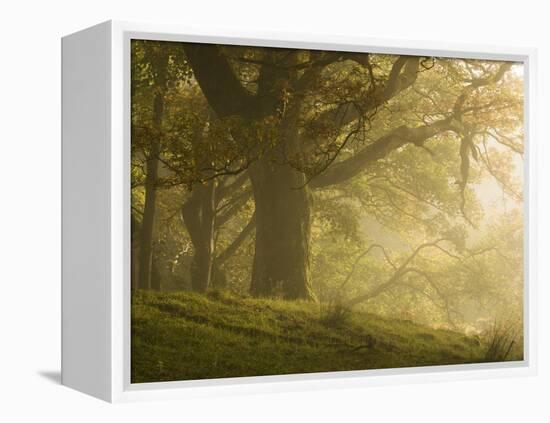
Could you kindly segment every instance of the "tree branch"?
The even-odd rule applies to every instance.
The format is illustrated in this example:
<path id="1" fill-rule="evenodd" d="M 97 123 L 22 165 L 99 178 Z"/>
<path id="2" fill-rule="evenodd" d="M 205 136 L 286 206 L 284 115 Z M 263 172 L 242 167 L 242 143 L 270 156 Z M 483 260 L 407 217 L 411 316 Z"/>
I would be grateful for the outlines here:
<path id="1" fill-rule="evenodd" d="M 255 213 L 254 213 L 247 224 L 242 230 L 232 243 L 221 253 L 217 256 L 216 261 L 219 265 L 223 265 L 224 262 L 228 259 L 237 251 L 248 236 L 255 228 Z"/>
<path id="2" fill-rule="evenodd" d="M 380 84 L 374 89 L 369 97 L 361 108 L 361 113 L 365 115 L 374 110 L 412 85 L 416 80 L 418 72 L 419 57 L 405 56 L 400 56 L 393 64 L 385 84 Z M 350 107 L 347 103 L 341 106 L 331 109 L 321 114 L 317 119 L 321 121 L 329 121 L 337 123 L 341 127 L 346 125 L 361 117 L 359 109 L 355 107 Z M 356 58 L 356 62 L 360 63 Z"/>
<path id="3" fill-rule="evenodd" d="M 247 189 L 241 193 L 230 203 L 227 211 L 216 219 L 216 227 L 221 227 L 231 219 L 248 201 L 252 196 L 252 189 Z M 219 211 L 222 209 L 218 209 L 218 213 Z"/>
<path id="4" fill-rule="evenodd" d="M 451 115 L 428 125 L 412 128 L 401 126 L 367 146 L 361 151 L 350 158 L 334 164 L 311 180 L 310 187 L 321 188 L 342 182 L 358 174 L 368 165 L 386 156 L 392 151 L 410 143 L 421 147 L 425 141 L 437 134 L 451 130 L 461 135 L 465 128 L 460 123 L 463 110 L 463 106 L 469 96 L 475 89 L 498 82 L 511 67 L 511 63 L 503 63 L 495 74 L 488 77 L 473 80 L 456 99 Z M 385 88 L 386 95 L 394 95 L 414 82 L 416 77 L 412 75 L 412 69 L 418 66 L 418 57 L 414 66 L 404 60 L 413 60 L 400 57 L 394 64 Z M 463 154 L 461 162 L 465 162 Z M 405 68 L 402 75 L 401 68 Z M 344 122 L 346 117 L 341 117 Z"/>
<path id="5" fill-rule="evenodd" d="M 244 171 L 235 177 L 234 181 L 229 184 L 218 187 L 218 197 L 220 200 L 226 197 L 230 196 L 245 184 L 248 179 L 248 171 Z"/>
<path id="6" fill-rule="evenodd" d="M 235 115 L 239 115 L 246 117 L 255 113 L 254 100 L 254 95 L 244 88 L 234 73 L 226 57 L 222 54 L 217 45 L 209 44 L 197 44 L 185 43 L 184 48 L 188 60 L 197 81 L 210 106 L 214 109 L 219 118 Z"/>
<path id="7" fill-rule="evenodd" d="M 364 170 L 368 165 L 373 163 L 386 156 L 393 151 L 407 144 L 412 143 L 419 146 L 430 138 L 439 133 L 445 132 L 453 129 L 452 118 L 446 118 L 424 126 L 414 128 L 410 128 L 406 126 L 401 126 L 395 129 L 387 135 L 383 136 L 367 146 L 361 151 L 349 158 L 332 165 L 324 172 L 316 176 L 311 180 L 310 185 L 313 188 L 322 188 L 343 182 L 355 176 Z"/>
<path id="8" fill-rule="evenodd" d="M 412 254 L 397 268 L 391 277 L 365 294 L 356 297 L 346 302 L 346 305 L 350 307 L 373 298 L 383 293 L 398 283 L 402 277 L 411 272 L 424 274 L 425 277 L 428 277 L 426 273 L 414 268 L 408 268 L 409 265 L 423 249 L 436 247 L 437 249 L 439 243 L 445 241 L 451 241 L 445 238 L 442 238 L 435 241 L 422 244 L 416 248 Z"/>
<path id="9" fill-rule="evenodd" d="M 378 248 L 381 250 L 386 260 L 394 270 L 397 270 L 397 266 L 393 263 L 385 249 L 382 245 L 378 244 L 373 244 L 365 251 L 358 256 L 355 260 L 350 271 L 342 284 L 341 283 L 340 289 L 343 289 L 351 279 L 354 274 L 357 267 L 361 259 L 370 253 L 373 249 Z"/>

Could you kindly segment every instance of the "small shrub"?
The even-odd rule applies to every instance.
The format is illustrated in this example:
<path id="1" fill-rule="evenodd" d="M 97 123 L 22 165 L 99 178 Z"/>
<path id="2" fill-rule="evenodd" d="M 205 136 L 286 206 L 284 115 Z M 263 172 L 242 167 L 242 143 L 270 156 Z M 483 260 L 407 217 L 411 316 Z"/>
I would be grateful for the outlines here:
<path id="1" fill-rule="evenodd" d="M 345 304 L 339 299 L 335 299 L 337 300 L 332 300 L 327 303 L 321 303 L 320 315 L 321 315 L 320 319 L 323 324 L 330 327 L 336 327 L 344 325 L 349 319 L 351 315 L 351 308 Z"/>
<path id="2" fill-rule="evenodd" d="M 207 291 L 206 294 L 209 299 L 216 300 L 221 300 L 227 295 L 220 289 L 216 288 L 212 288 Z"/>
<path id="3" fill-rule="evenodd" d="M 516 325 L 512 324 L 500 324 L 495 320 L 492 326 L 486 332 L 484 337 L 486 346 L 485 349 L 484 360 L 488 362 L 495 362 L 506 361 L 510 356 L 516 343 L 518 332 Z"/>

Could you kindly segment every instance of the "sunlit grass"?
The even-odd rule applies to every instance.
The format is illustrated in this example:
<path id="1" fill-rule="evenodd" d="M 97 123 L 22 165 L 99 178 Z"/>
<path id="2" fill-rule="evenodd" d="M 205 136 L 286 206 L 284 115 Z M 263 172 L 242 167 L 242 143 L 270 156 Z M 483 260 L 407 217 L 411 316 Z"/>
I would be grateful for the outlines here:
<path id="1" fill-rule="evenodd" d="M 408 321 L 384 319 L 377 316 L 353 311 L 344 321 L 333 324 L 324 320 L 318 304 L 303 302 L 245 298 L 223 292 L 215 291 L 205 295 L 187 292 L 167 293 L 135 292 L 133 296 L 132 317 L 132 383 L 145 382 L 302 373 L 472 363 L 484 361 L 485 353 L 482 343 L 478 340 L 453 331 L 432 329 Z"/>

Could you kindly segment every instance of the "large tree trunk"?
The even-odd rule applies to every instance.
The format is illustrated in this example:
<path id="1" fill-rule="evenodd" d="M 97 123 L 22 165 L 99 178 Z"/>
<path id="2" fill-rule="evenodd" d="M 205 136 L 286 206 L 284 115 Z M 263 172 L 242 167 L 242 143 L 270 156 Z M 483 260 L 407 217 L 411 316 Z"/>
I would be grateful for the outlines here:
<path id="1" fill-rule="evenodd" d="M 215 205 L 216 181 L 211 181 L 205 185 L 198 184 L 194 186 L 191 198 L 186 202 L 182 208 L 182 216 L 194 247 L 194 253 L 191 265 L 191 285 L 193 290 L 199 292 L 204 292 L 211 286 L 213 274 L 214 256 L 214 245 Z"/>
<path id="2" fill-rule="evenodd" d="M 262 65 L 258 79 L 258 90 L 256 95 L 251 94 L 240 82 L 227 59 L 216 46 L 200 44 L 187 44 L 185 48 L 186 55 L 203 93 L 219 118 L 237 115 L 246 120 L 261 122 L 266 117 L 277 119 L 283 115 L 279 136 L 283 142 L 276 148 L 251 165 L 250 176 L 253 187 L 256 211 L 256 227 L 255 254 L 251 286 L 251 294 L 259 296 L 281 295 L 287 299 L 312 298 L 310 278 L 311 199 L 304 174 L 291 168 L 287 163 L 285 155 L 299 149 L 297 120 L 299 113 L 301 97 L 297 96 L 288 105 L 285 94 L 292 77 L 298 77 L 291 69 L 298 57 L 297 53 L 280 59 L 275 52 L 267 59 L 283 66 Z M 242 136 L 235 130 L 233 137 L 237 139 Z"/>
<path id="3" fill-rule="evenodd" d="M 324 67 L 339 60 L 343 54 L 332 55 L 327 62 L 319 59 L 318 66 L 312 66 L 299 75 L 294 66 L 302 61 L 298 52 L 281 56 L 274 50 L 265 55 L 257 80 L 258 87 L 255 95 L 243 86 L 223 51 L 214 45 L 198 44 L 185 44 L 186 56 L 203 93 L 219 118 L 238 116 L 246 120 L 261 122 L 267 117 L 274 118 L 282 117 L 280 143 L 274 143 L 280 148 L 278 160 L 270 162 L 265 156 L 250 167 L 250 176 L 254 190 L 257 226 L 256 237 L 256 248 L 251 287 L 252 295 L 275 295 L 280 291 L 285 298 L 311 298 L 309 274 L 310 238 L 311 224 L 309 186 L 305 187 L 304 175 L 283 164 L 296 153 L 308 153 L 300 150 L 312 144 L 299 142 L 298 119 L 304 94 L 316 81 Z M 361 171 L 365 162 L 373 162 L 385 156 L 400 146 L 412 141 L 409 132 L 403 130 L 393 136 L 384 138 L 379 142 L 369 144 L 364 150 L 339 164 L 329 166 L 327 178 L 323 173 L 312 181 L 311 189 L 343 182 Z M 367 104 L 362 107 L 363 114 L 371 111 L 411 85 L 417 78 L 418 58 L 399 57 L 393 65 L 385 84 L 381 84 Z M 338 122 L 336 126 L 346 125 L 360 117 L 358 113 L 348 113 L 356 108 L 346 106 L 322 114 L 321 119 Z M 415 128 L 418 142 L 422 142 L 422 135 L 429 133 L 423 128 Z M 363 58 L 351 54 L 348 58 L 368 67 Z M 296 93 L 288 97 L 287 87 Z M 233 134 L 234 138 L 239 139 L 241 134 Z"/>
<path id="4" fill-rule="evenodd" d="M 287 299 L 313 299 L 310 280 L 311 196 L 307 187 L 304 175 L 287 165 L 278 164 L 267 156 L 250 166 L 250 175 L 254 192 L 256 212 L 256 229 L 255 252 L 251 284 L 251 294 L 257 296 L 281 296 Z"/>

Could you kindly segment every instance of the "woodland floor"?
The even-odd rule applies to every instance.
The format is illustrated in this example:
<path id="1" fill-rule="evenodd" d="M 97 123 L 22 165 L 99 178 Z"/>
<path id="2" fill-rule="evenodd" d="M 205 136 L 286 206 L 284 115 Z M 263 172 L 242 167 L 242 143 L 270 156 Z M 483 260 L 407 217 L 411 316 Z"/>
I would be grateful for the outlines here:
<path id="1" fill-rule="evenodd" d="M 131 371 L 133 383 L 317 372 L 439 365 L 482 362 L 484 354 L 483 347 L 478 340 L 453 331 L 432 329 L 407 321 L 386 319 L 370 314 L 353 312 L 345 319 L 330 319 L 319 310 L 319 304 L 246 298 L 215 291 L 206 295 L 184 292 L 166 293 L 134 292 L 132 310 L 132 342 Z"/>

